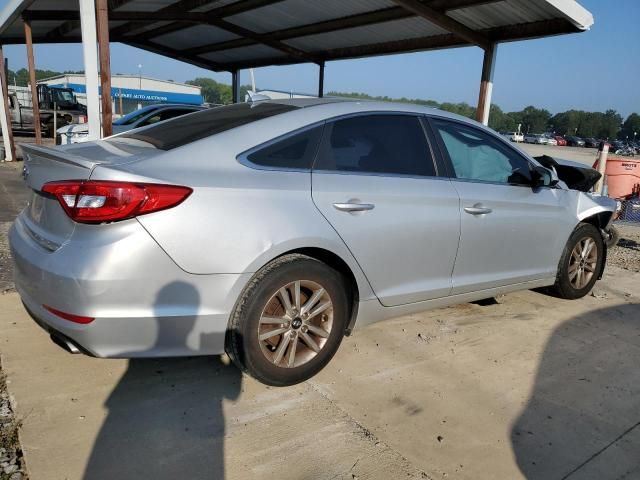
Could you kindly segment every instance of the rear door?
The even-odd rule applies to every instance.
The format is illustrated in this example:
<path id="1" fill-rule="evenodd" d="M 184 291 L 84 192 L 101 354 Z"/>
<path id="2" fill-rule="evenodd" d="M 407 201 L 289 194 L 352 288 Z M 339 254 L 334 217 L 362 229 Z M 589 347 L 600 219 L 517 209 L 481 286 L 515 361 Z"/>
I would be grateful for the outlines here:
<path id="1" fill-rule="evenodd" d="M 453 184 L 461 199 L 461 238 L 453 275 L 453 295 L 555 276 L 560 255 L 574 224 L 575 215 L 570 214 L 566 190 L 546 187 L 531 188 L 531 162 L 514 148 L 487 132 L 465 123 L 434 117 L 430 121 L 444 156 L 450 167 Z"/>
<path id="2" fill-rule="evenodd" d="M 414 115 L 394 114 L 364 114 L 327 122 L 312 174 L 312 194 L 315 205 L 343 239 L 363 270 L 383 305 L 392 306 L 446 296 L 451 291 L 451 274 L 458 245 L 460 216 L 458 195 L 447 178 L 439 176 L 421 119 Z"/>

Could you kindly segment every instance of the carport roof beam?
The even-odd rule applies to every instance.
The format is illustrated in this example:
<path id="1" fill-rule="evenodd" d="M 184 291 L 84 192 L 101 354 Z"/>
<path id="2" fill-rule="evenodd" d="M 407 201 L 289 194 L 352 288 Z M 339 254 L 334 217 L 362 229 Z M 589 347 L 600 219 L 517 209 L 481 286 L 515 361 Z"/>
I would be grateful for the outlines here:
<path id="1" fill-rule="evenodd" d="M 34 59 L 33 43 L 32 38 L 32 29 L 30 21 L 24 20 L 25 43 L 26 43 L 29 83 L 31 92 L 33 119 L 33 124 L 35 135 L 35 140 L 36 144 L 42 144 L 40 113 L 37 90 Z"/>
<path id="2" fill-rule="evenodd" d="M 417 15 L 424 18 L 434 24 L 458 36 L 472 44 L 479 46 L 486 50 L 490 49 L 490 42 L 487 36 L 466 26 L 458 21 L 430 6 L 417 0 L 392 0 L 397 4 Z"/>

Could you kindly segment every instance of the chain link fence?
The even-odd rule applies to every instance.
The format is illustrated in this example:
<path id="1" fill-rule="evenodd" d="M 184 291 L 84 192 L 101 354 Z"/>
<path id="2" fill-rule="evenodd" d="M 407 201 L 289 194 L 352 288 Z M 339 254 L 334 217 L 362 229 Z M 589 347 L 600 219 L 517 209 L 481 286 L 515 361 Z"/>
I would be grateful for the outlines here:
<path id="1" fill-rule="evenodd" d="M 620 215 L 617 222 L 630 223 L 635 223 L 640 224 L 640 197 L 633 197 L 633 198 L 623 201 Z"/>

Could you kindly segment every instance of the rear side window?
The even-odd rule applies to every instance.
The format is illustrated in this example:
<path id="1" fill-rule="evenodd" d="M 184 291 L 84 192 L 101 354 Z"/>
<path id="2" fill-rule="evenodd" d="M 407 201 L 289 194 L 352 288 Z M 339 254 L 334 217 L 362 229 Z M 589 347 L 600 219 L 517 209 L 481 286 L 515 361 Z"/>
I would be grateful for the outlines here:
<path id="1" fill-rule="evenodd" d="M 252 163 L 260 166 L 280 168 L 310 169 L 312 165 L 322 134 L 323 127 L 319 126 L 294 134 L 260 149 L 250 154 L 245 157 Z"/>
<path id="2" fill-rule="evenodd" d="M 146 128 L 140 131 L 136 130 L 123 134 L 109 141 L 116 141 L 123 138 L 128 138 L 148 143 L 162 150 L 170 150 L 225 131 L 259 120 L 294 110 L 300 107 L 284 104 L 266 102 L 257 104 L 243 103 L 209 109 L 197 112 L 192 115 L 181 116 Z"/>
<path id="3" fill-rule="evenodd" d="M 417 117 L 409 115 L 378 114 L 380 115 L 364 115 L 335 121 L 327 124 L 323 140 L 314 169 L 334 171 L 427 176 L 435 176 L 436 172 L 422 125 Z"/>

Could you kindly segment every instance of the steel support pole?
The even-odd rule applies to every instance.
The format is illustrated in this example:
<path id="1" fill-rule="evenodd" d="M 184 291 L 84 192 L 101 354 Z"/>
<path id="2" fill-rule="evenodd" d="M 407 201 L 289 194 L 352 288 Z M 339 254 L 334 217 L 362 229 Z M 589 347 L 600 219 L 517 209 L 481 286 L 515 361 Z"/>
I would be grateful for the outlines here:
<path id="1" fill-rule="evenodd" d="M 240 74 L 239 70 L 235 70 L 231 72 L 232 74 L 232 103 L 240 103 Z"/>
<path id="2" fill-rule="evenodd" d="M 321 62 L 319 65 L 318 89 L 318 96 L 319 98 L 323 98 L 324 94 L 324 84 L 325 66 L 325 62 Z"/>
<path id="3" fill-rule="evenodd" d="M 604 195 L 605 179 L 609 148 L 609 144 L 604 144 L 603 149 L 599 152 L 598 165 L 598 172 L 602 175 L 598 181 L 595 186 L 593 191 Z"/>
<path id="4" fill-rule="evenodd" d="M 32 100 L 33 123 L 35 134 L 36 144 L 42 144 L 39 104 L 38 100 L 36 79 L 34 61 L 34 57 L 32 35 L 32 31 L 30 21 L 24 20 L 25 39 L 27 52 L 28 69 Z"/>
<path id="5" fill-rule="evenodd" d="M 89 140 L 96 140 L 100 138 L 100 110 L 98 72 L 97 66 L 98 64 L 95 3 L 91 0 L 79 0 L 80 8 L 81 33 L 82 39 L 84 66 L 86 85 L 87 117 L 89 130 L 88 137 Z"/>
<path id="6" fill-rule="evenodd" d="M 2 130 L 3 142 L 5 150 L 5 160 L 8 161 L 16 160 L 15 151 L 15 145 L 12 130 L 10 107 L 8 93 L 8 84 L 7 71 L 2 48 L 0 45 L 0 60 L 2 67 L 2 71 L 0 72 L 0 76 L 2 99 L 0 103 L 0 123 Z"/>
<path id="7" fill-rule="evenodd" d="M 111 93 L 110 49 L 109 40 L 108 9 L 108 0 L 96 0 L 97 26 L 99 53 L 102 112 L 102 129 L 103 137 L 107 137 L 112 135 L 112 121 L 113 111 Z"/>
<path id="8" fill-rule="evenodd" d="M 492 95 L 494 70 L 497 52 L 497 44 L 493 43 L 484 51 L 484 55 L 482 73 L 478 103 L 476 115 L 476 120 L 488 126 Z"/>

